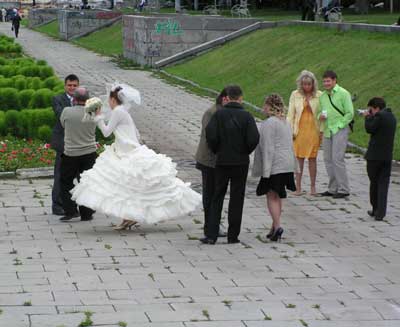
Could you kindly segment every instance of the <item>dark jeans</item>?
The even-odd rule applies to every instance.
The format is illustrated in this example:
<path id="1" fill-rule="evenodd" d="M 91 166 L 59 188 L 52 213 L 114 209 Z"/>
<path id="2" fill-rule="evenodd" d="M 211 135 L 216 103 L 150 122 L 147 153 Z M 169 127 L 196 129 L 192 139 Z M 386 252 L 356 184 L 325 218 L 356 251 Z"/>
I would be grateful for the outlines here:
<path id="1" fill-rule="evenodd" d="M 211 211 L 211 207 L 212 201 L 215 191 L 215 169 L 213 168 L 197 164 L 197 168 L 201 170 L 202 176 L 202 198 L 204 213 L 204 235 L 207 235 L 209 228 Z"/>
<path id="2" fill-rule="evenodd" d="M 19 28 L 21 27 L 17 26 L 14 26 L 14 30 L 15 36 L 17 39 L 19 34 Z"/>
<path id="3" fill-rule="evenodd" d="M 375 217 L 382 219 L 386 216 L 387 204 L 387 199 L 390 180 L 392 161 L 367 160 L 367 170 L 370 181 L 370 201 Z"/>
<path id="4" fill-rule="evenodd" d="M 89 154 L 73 157 L 63 154 L 61 162 L 61 178 L 62 200 L 64 210 L 66 215 L 72 215 L 78 213 L 77 204 L 72 200 L 70 192 L 74 186 L 74 180 L 76 179 L 79 181 L 80 174 L 86 170 L 91 169 L 93 166 L 98 155 L 94 152 Z M 83 206 L 79 206 L 79 212 L 82 219 L 89 218 L 95 212 L 91 209 Z"/>
<path id="5" fill-rule="evenodd" d="M 57 151 L 56 154 L 54 168 L 54 178 L 52 192 L 52 208 L 53 212 L 55 211 L 59 211 L 63 210 L 62 207 L 61 186 L 61 157 L 62 153 Z"/>
<path id="6" fill-rule="evenodd" d="M 214 240 L 218 239 L 219 228 L 224 200 L 229 183 L 230 183 L 230 196 L 228 212 L 228 221 L 229 225 L 228 232 L 228 241 L 233 241 L 237 239 L 240 233 L 244 201 L 247 177 L 248 173 L 248 165 L 242 165 L 240 166 L 217 166 L 215 170 L 215 191 L 211 206 L 211 213 L 208 231 L 206 236 Z"/>

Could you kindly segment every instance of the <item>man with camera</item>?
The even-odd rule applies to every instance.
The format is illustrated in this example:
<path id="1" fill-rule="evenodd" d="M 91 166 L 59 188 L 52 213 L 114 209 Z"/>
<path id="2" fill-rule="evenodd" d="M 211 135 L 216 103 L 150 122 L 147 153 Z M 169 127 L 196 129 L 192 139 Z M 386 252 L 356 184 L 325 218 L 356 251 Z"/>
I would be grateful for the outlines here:
<path id="1" fill-rule="evenodd" d="M 365 157 L 367 161 L 367 171 L 370 181 L 370 202 L 373 209 L 367 212 L 370 216 L 375 218 L 375 220 L 380 221 L 386 216 L 387 202 L 387 198 L 390 180 L 394 141 L 397 122 L 395 117 L 389 108 L 386 108 L 386 104 L 383 98 L 379 97 L 374 97 L 368 101 L 368 110 L 358 112 L 365 117 L 365 131 L 371 135 L 367 151 Z"/>

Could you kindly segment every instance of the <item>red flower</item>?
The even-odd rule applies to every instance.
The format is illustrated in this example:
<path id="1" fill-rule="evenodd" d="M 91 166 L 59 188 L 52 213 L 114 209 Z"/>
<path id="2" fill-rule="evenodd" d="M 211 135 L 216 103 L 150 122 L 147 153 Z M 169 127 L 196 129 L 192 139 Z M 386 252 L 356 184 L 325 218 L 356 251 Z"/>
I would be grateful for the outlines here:
<path id="1" fill-rule="evenodd" d="M 1 147 L 0 152 L 4 153 L 6 151 L 4 150 L 6 149 L 2 148 Z"/>
<path id="2" fill-rule="evenodd" d="M 52 146 L 48 143 L 47 142 L 44 146 L 45 149 L 50 149 L 51 147 Z"/>
<path id="3" fill-rule="evenodd" d="M 51 160 L 47 160 L 47 164 L 51 165 L 50 164 L 53 162 Z"/>
<path id="4" fill-rule="evenodd" d="M 15 155 L 19 152 L 15 150 L 10 153 L 14 155 Z"/>

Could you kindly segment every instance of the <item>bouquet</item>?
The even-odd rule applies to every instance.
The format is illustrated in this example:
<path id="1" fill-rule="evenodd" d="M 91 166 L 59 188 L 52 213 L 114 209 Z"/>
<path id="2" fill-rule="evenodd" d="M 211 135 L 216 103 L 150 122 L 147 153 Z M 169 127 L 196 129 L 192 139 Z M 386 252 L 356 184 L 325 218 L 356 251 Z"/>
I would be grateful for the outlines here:
<path id="1" fill-rule="evenodd" d="M 96 97 L 95 97 L 88 99 L 85 104 L 85 114 L 83 118 L 83 121 L 92 121 L 94 118 L 96 114 L 96 111 L 100 110 L 103 104 L 101 99 Z"/>

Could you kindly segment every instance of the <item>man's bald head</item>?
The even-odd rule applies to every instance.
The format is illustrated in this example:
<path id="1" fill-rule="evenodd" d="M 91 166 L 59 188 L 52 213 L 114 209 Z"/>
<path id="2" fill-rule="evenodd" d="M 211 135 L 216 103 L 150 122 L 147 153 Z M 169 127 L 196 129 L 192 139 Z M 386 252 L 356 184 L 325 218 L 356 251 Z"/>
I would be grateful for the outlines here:
<path id="1" fill-rule="evenodd" d="M 75 89 L 73 97 L 76 104 L 84 105 L 89 98 L 89 93 L 87 89 L 83 87 L 79 87 Z"/>

